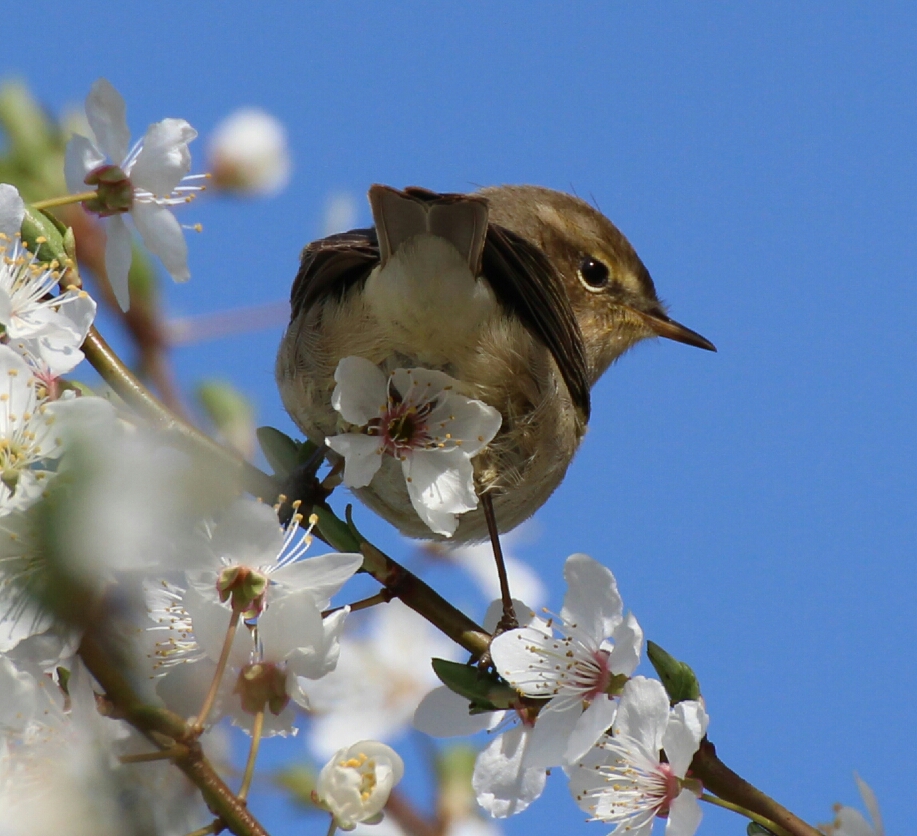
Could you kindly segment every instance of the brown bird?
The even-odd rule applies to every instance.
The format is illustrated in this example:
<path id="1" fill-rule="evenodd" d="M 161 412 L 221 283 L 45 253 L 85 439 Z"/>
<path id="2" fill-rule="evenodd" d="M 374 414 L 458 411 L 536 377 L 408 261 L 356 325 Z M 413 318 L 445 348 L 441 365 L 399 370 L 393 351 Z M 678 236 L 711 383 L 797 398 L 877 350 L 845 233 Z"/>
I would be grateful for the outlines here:
<path id="1" fill-rule="evenodd" d="M 715 352 L 711 342 L 667 316 L 649 273 L 623 234 L 601 213 L 577 197 L 536 186 L 498 186 L 470 194 L 439 194 L 415 187 L 401 191 L 376 184 L 368 191 L 375 227 L 330 236 L 307 245 L 291 293 L 291 319 L 279 351 L 276 373 L 284 405 L 300 429 L 318 445 L 342 430 L 342 416 L 331 406 L 335 370 L 342 357 L 365 357 L 387 374 L 396 368 L 424 367 L 440 370 L 459 381 L 461 393 L 498 409 L 503 424 L 491 443 L 473 459 L 475 488 L 483 503 L 460 517 L 452 541 L 477 541 L 511 529 L 533 514 L 559 485 L 584 434 L 590 412 L 590 389 L 613 361 L 641 339 L 659 336 Z M 361 500 L 408 536 L 439 539 L 413 509 L 400 467 L 389 455 L 368 486 L 354 490 Z"/>

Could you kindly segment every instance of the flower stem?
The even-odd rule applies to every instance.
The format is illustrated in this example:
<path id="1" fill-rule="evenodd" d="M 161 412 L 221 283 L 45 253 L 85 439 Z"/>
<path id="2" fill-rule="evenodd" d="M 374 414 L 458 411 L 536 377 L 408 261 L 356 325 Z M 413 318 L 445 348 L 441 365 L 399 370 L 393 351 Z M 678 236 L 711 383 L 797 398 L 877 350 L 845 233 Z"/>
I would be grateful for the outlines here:
<path id="1" fill-rule="evenodd" d="M 98 192 L 95 190 L 58 197 L 35 202 L 31 204 L 34 209 L 42 210 L 78 203 L 97 197 Z"/>
<path id="2" fill-rule="evenodd" d="M 218 822 L 213 822 L 186 835 L 189 836 L 208 836 L 217 832 Z"/>
<path id="3" fill-rule="evenodd" d="M 255 715 L 252 733 L 252 739 L 241 786 L 237 796 L 240 801 L 245 801 L 247 797 L 254 775 L 254 769 L 262 735 L 265 714 L 263 709 Z"/>
<path id="4" fill-rule="evenodd" d="M 729 802 L 704 792 L 699 799 L 703 801 L 737 813 L 761 825 L 778 836 L 789 836 L 789 832 L 776 823 L 765 817 L 750 811 L 736 804 Z"/>
<path id="5" fill-rule="evenodd" d="M 333 815 L 332 816 L 331 821 L 326 836 L 333 836 L 337 830 L 337 822 Z"/>
<path id="6" fill-rule="evenodd" d="M 207 718 L 212 707 L 227 663 L 240 618 L 241 613 L 234 609 L 231 616 L 230 622 L 213 679 L 195 724 L 196 728 L 203 729 Z"/>
<path id="7" fill-rule="evenodd" d="M 152 762 L 163 760 L 170 760 L 187 755 L 187 748 L 178 744 L 156 752 L 139 753 L 132 755 L 126 755 L 118 758 L 119 762 L 125 764 Z"/>

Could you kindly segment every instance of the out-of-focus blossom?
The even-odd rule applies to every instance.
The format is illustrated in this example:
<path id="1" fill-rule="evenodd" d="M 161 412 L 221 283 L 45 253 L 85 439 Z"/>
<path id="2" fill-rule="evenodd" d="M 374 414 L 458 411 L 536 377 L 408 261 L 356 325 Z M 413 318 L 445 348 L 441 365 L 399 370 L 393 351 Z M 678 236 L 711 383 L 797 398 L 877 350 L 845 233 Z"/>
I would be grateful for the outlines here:
<path id="1" fill-rule="evenodd" d="M 106 79 L 99 79 L 93 84 L 86 101 L 86 113 L 95 141 L 77 134 L 68 143 L 65 156 L 65 174 L 68 187 L 72 193 L 85 192 L 88 185 L 99 187 L 100 194 L 95 203 L 89 203 L 88 208 L 107 218 L 105 261 L 108 278 L 119 304 L 125 311 L 129 305 L 128 274 L 132 258 L 131 235 L 124 219 L 125 212 L 130 214 L 147 248 L 159 258 L 174 280 L 185 281 L 190 278 L 187 262 L 187 246 L 181 226 L 172 213 L 172 208 L 190 201 L 203 187 L 197 183 L 201 176 L 189 176 L 191 161 L 188 145 L 198 134 L 184 119 L 168 118 L 149 126 L 144 137 L 131 148 L 124 99 Z"/>
<path id="2" fill-rule="evenodd" d="M 491 645 L 491 654 L 498 673 L 524 697 L 549 699 L 538 714 L 527 756 L 529 766 L 551 767 L 579 760 L 610 727 L 615 716 L 616 704 L 610 691 L 617 681 L 619 689 L 635 669 L 639 661 L 643 633 L 633 616 L 623 612 L 623 603 L 613 575 L 608 569 L 584 554 L 573 554 L 567 560 L 563 569 L 568 588 L 560 616 L 548 622 L 538 618 L 525 627 L 505 632 L 495 638 Z"/>
<path id="3" fill-rule="evenodd" d="M 76 398 L 62 400 L 52 403 L 42 402 L 38 392 L 39 381 L 34 377 L 24 358 L 8 346 L 0 345 L 0 515 L 23 509 L 37 500 L 54 471 L 52 463 L 61 457 L 63 450 L 63 437 L 66 432 L 75 428 L 86 411 L 85 404 L 79 404 Z M 87 402 L 100 399 L 87 398 Z"/>
<path id="4" fill-rule="evenodd" d="M 323 216 L 323 235 L 327 236 L 349 230 L 356 226 L 358 216 L 357 203 L 352 194 L 345 192 L 337 192 L 329 195 L 325 204 Z"/>
<path id="5" fill-rule="evenodd" d="M 382 818 L 382 810 L 392 790 L 403 777 L 404 767 L 401 757 L 390 747 L 380 742 L 365 740 L 339 750 L 322 769 L 319 775 L 313 795 L 315 802 L 331 813 L 338 827 L 343 830 L 351 830 L 360 822 L 371 823 Z"/>
<path id="6" fill-rule="evenodd" d="M 336 386 L 332 395 L 332 404 L 345 421 L 358 429 L 327 438 L 326 444 L 345 459 L 344 482 L 349 487 L 358 488 L 368 486 L 383 465 L 383 457 L 399 460 L 412 505 L 422 520 L 437 534 L 452 536 L 458 524 L 458 515 L 478 507 L 478 498 L 474 488 L 472 459 L 493 439 L 502 422 L 501 414 L 490 406 L 457 393 L 458 381 L 441 372 L 421 368 L 397 369 L 387 376 L 371 362 L 359 357 L 347 357 L 340 361 L 335 372 Z"/>
<path id="7" fill-rule="evenodd" d="M 335 670 L 309 687 L 309 698 L 315 716 L 310 735 L 310 747 L 323 758 L 355 737 L 391 741 L 409 727 L 415 710 L 422 697 L 439 684 L 431 666 L 431 658 L 453 658 L 455 645 L 398 600 L 374 608 L 365 635 L 359 636 L 344 635 L 340 662 Z"/>
<path id="8" fill-rule="evenodd" d="M 273 116 L 258 108 L 249 107 L 238 109 L 225 118 L 214 130 L 210 140 L 208 155 L 213 184 L 216 188 L 241 194 L 266 195 L 280 192 L 288 184 L 291 166 L 286 131 L 282 123 Z"/>
<path id="9" fill-rule="evenodd" d="M 823 825 L 819 828 L 828 836 L 884 836 L 885 831 L 876 796 L 868 784 L 855 774 L 855 779 L 865 806 L 870 816 L 871 822 L 867 821 L 861 812 L 854 808 L 837 804 L 834 809 L 835 819 L 829 824 Z"/>
<path id="10" fill-rule="evenodd" d="M 597 820 L 616 825 L 613 834 L 625 832 L 634 836 L 650 836 L 655 818 L 665 816 L 667 836 L 693 836 L 700 822 L 701 814 L 697 798 L 701 789 L 698 782 L 684 780 L 692 759 L 706 731 L 709 718 L 699 701 L 683 701 L 670 708 L 668 697 L 660 682 L 637 676 L 625 685 L 611 735 L 603 737 L 581 762 L 569 768 L 570 790 L 580 807 Z M 665 752 L 666 760 L 660 760 L 660 750 Z"/>

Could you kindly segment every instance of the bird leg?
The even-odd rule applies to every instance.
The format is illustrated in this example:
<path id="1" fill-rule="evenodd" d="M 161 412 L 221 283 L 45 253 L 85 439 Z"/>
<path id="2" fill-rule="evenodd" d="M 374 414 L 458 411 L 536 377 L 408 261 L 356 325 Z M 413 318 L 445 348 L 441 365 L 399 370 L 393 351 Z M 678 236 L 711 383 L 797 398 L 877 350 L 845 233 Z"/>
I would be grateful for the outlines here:
<path id="1" fill-rule="evenodd" d="M 491 493 L 485 491 L 480 496 L 494 554 L 500 586 L 503 610 L 503 614 L 496 628 L 494 635 L 498 635 L 501 633 L 518 627 L 518 620 L 516 616 L 510 591 L 506 568 L 498 531 Z"/>

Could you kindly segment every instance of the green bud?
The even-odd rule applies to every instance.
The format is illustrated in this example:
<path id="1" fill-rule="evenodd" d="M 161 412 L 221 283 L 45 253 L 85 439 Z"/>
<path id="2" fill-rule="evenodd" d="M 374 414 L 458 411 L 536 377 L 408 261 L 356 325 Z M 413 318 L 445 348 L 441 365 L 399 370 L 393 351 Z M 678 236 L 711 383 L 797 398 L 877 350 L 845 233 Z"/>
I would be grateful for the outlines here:
<path id="1" fill-rule="evenodd" d="M 676 659 L 652 641 L 647 641 L 647 654 L 663 684 L 672 704 L 687 700 L 697 700 L 700 696 L 701 692 L 699 683 L 692 669 L 687 664 Z"/>
<path id="2" fill-rule="evenodd" d="M 282 479 L 287 479 L 300 460 L 299 452 L 302 445 L 279 430 L 269 426 L 263 426 L 256 429 L 257 439 L 263 453 L 274 473 Z"/>
<path id="3" fill-rule="evenodd" d="M 249 400 L 229 383 L 210 381 L 198 385 L 197 397 L 209 417 L 219 432 L 231 446 L 246 456 L 250 456 L 253 451 L 252 444 L 254 417 L 254 409 Z"/>
<path id="4" fill-rule="evenodd" d="M 50 214 L 35 209 L 27 205 L 21 229 L 22 239 L 30 251 L 35 254 L 41 262 L 48 264 L 56 261 L 61 265 L 68 264 L 70 260 L 64 245 L 64 234 L 67 230 Z"/>
<path id="5" fill-rule="evenodd" d="M 519 699 L 519 694 L 512 688 L 501 681 L 496 674 L 484 671 L 474 666 L 433 658 L 432 665 L 437 677 L 451 690 L 470 701 L 470 713 L 475 714 L 490 711 L 510 709 Z"/>
<path id="6" fill-rule="evenodd" d="M 313 807 L 312 792 L 315 787 L 317 774 L 314 769 L 303 765 L 295 765 L 280 769 L 274 773 L 273 778 L 274 782 L 288 791 L 297 803 Z"/>
<path id="7" fill-rule="evenodd" d="M 746 830 L 747 836 L 775 836 L 774 833 L 759 823 L 751 822 L 748 825 Z"/>

